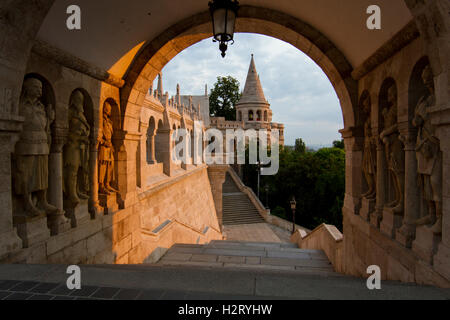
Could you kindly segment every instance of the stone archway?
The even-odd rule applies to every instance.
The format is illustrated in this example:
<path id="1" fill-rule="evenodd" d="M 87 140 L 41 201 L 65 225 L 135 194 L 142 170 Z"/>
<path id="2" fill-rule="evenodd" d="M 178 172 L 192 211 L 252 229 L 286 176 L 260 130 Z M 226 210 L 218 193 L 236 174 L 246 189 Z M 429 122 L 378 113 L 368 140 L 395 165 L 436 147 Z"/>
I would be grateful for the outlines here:
<path id="1" fill-rule="evenodd" d="M 236 32 L 264 34 L 282 40 L 289 43 L 312 58 L 321 68 L 330 80 L 339 98 L 342 109 L 345 127 L 349 128 L 355 125 L 354 107 L 357 103 L 357 81 L 351 77 L 352 67 L 344 55 L 333 43 L 317 30 L 304 22 L 283 13 L 267 9 L 243 5 L 236 23 Z M 121 104 L 123 108 L 123 128 L 127 131 L 136 131 L 137 127 L 131 115 L 139 109 L 143 102 L 147 91 L 154 79 L 168 62 L 183 50 L 200 41 L 211 37 L 209 12 L 204 12 L 187 19 L 171 27 L 145 46 L 136 57 L 125 76 L 125 85 L 121 90 Z"/>

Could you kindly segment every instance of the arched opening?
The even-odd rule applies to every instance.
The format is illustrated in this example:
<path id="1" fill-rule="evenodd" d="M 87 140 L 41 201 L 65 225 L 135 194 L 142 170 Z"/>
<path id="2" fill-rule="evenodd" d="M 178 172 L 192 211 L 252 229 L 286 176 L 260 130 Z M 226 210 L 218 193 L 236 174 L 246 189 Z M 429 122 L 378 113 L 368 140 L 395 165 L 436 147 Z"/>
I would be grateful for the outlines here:
<path id="1" fill-rule="evenodd" d="M 268 122 L 268 112 L 266 111 L 264 111 L 264 121 L 267 122 Z"/>
<path id="2" fill-rule="evenodd" d="M 254 114 L 253 110 L 250 110 L 248 113 L 248 121 L 253 121 L 254 119 Z"/>
<path id="3" fill-rule="evenodd" d="M 155 156 L 157 163 L 163 163 L 164 161 L 163 155 L 165 148 L 167 148 L 165 145 L 163 134 L 164 125 L 162 120 L 159 120 L 156 132 L 155 139 Z"/>
<path id="4" fill-rule="evenodd" d="M 261 121 L 261 110 L 257 110 L 257 114 L 256 114 L 257 116 L 256 119 L 257 117 L 256 121 Z"/>
<path id="5" fill-rule="evenodd" d="M 147 131 L 147 153 L 146 151 L 147 157 L 147 163 L 150 164 L 155 164 L 156 162 L 155 140 L 156 129 L 156 125 L 154 117 L 150 117 L 148 130 Z"/>

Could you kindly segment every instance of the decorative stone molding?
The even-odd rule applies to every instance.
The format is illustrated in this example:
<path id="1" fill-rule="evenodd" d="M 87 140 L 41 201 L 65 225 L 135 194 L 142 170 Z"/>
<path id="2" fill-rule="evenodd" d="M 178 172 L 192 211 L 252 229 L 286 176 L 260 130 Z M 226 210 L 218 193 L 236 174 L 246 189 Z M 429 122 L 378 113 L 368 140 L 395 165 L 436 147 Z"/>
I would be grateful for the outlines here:
<path id="1" fill-rule="evenodd" d="M 118 88 L 123 88 L 125 81 L 117 77 L 98 67 L 92 65 L 87 62 L 80 59 L 43 41 L 36 40 L 34 45 L 32 51 L 42 57 L 52 60 L 61 65 L 68 68 L 87 75 L 96 79 L 102 81 Z"/>
<path id="2" fill-rule="evenodd" d="M 401 30 L 390 40 L 380 48 L 361 65 L 353 70 L 352 75 L 353 79 L 359 80 L 380 65 L 420 36 L 420 34 L 414 21 L 413 21 L 408 24 Z"/>

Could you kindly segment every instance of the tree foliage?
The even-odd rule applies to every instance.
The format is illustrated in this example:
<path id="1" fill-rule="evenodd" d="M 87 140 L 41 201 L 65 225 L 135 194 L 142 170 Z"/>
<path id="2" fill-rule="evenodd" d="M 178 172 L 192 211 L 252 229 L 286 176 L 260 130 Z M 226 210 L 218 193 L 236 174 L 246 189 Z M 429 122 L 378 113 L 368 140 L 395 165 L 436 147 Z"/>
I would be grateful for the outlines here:
<path id="1" fill-rule="evenodd" d="M 333 141 L 333 146 L 334 148 L 345 149 L 345 147 L 344 140 L 335 140 L 337 141 Z"/>
<path id="2" fill-rule="evenodd" d="M 300 138 L 295 140 L 295 151 L 301 154 L 306 152 L 306 145 L 304 141 Z"/>
<path id="3" fill-rule="evenodd" d="M 264 186 L 269 185 L 269 207 L 275 209 L 272 214 L 279 215 L 292 221 L 292 216 L 289 202 L 294 195 L 297 201 L 296 222 L 300 225 L 312 229 L 323 223 L 331 224 L 342 230 L 342 209 L 345 191 L 345 151 L 340 148 L 326 148 L 313 152 L 303 152 L 302 148 L 298 150 L 280 147 L 280 166 L 278 174 L 274 176 L 262 176 L 260 186 L 261 200 L 266 198 Z M 245 165 L 243 170 L 244 176 L 244 183 L 254 189 L 256 194 L 257 184 L 257 167 L 253 165 Z"/>
<path id="4" fill-rule="evenodd" d="M 240 84 L 238 80 L 230 76 L 226 77 L 218 77 L 213 89 L 211 90 L 210 97 L 210 112 L 211 116 L 216 117 L 225 117 L 226 120 L 231 121 L 236 120 L 236 114 L 235 105 L 239 100 L 241 96 L 239 89 Z"/>

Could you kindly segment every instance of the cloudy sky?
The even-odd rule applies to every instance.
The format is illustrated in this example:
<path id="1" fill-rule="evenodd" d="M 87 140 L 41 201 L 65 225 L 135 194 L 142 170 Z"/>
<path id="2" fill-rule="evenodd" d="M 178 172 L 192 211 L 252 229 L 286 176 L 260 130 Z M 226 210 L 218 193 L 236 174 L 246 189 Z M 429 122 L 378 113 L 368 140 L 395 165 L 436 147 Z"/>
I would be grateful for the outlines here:
<path id="1" fill-rule="evenodd" d="M 296 48 L 287 43 L 270 37 L 253 34 L 235 34 L 235 44 L 229 47 L 226 58 L 222 59 L 217 43 L 213 43 L 210 38 L 188 48 L 167 64 L 163 71 L 163 89 L 173 96 L 176 92 L 176 86 L 179 82 L 182 95 L 203 95 L 207 83 L 209 91 L 213 87 L 218 76 L 232 76 L 239 80 L 242 92 L 244 86 L 252 52 L 255 57 L 256 68 L 260 76 L 265 95 L 271 105 L 273 112 L 273 122 L 285 123 L 285 136 L 287 145 L 294 145 L 296 138 L 302 138 L 309 146 L 330 145 L 334 140 L 341 139 L 338 130 L 343 128 L 342 114 L 337 96 L 329 80 L 319 67 L 308 57 Z"/>

